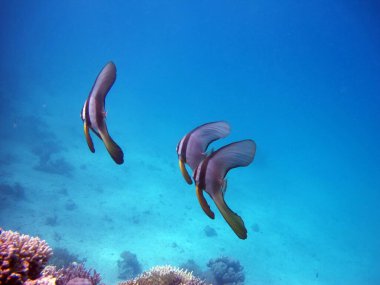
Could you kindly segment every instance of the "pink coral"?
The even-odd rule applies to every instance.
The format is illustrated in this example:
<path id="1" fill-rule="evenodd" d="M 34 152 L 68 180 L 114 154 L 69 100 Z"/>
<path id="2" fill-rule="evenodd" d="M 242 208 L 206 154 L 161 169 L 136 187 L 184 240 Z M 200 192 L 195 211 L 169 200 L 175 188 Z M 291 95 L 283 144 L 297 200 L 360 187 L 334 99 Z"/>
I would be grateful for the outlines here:
<path id="1" fill-rule="evenodd" d="M 92 285 L 92 283 L 89 279 L 85 278 L 81 278 L 77 277 L 72 279 L 66 284 L 69 285 Z"/>
<path id="2" fill-rule="evenodd" d="M 57 270 L 53 275 L 57 276 L 57 280 L 56 284 L 59 285 L 69 285 L 74 283 L 69 283 L 74 279 L 82 279 L 83 282 L 85 278 L 91 285 L 102 285 L 101 280 L 101 276 L 96 271 L 91 269 L 89 270 L 86 269 L 83 264 L 79 264 L 73 263 L 71 265 L 62 269 Z"/>
<path id="3" fill-rule="evenodd" d="M 28 280 L 34 280 L 40 277 L 41 273 L 49 258 L 52 254 L 52 250 L 45 241 L 35 237 L 31 237 L 27 235 L 22 235 L 16 232 L 10 231 L 4 231 L 0 229 L 0 284 L 18 285 L 23 283 Z"/>

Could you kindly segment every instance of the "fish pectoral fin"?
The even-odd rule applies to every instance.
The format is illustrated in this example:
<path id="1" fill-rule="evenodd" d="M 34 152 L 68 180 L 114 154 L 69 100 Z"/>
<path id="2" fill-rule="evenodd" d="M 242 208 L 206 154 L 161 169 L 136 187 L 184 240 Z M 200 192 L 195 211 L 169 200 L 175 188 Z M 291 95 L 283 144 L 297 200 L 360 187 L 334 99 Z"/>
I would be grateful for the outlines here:
<path id="1" fill-rule="evenodd" d="M 89 132 L 89 128 L 86 122 L 84 122 L 84 132 L 87 143 L 89 148 L 92 153 L 96 152 L 95 151 L 94 145 Z"/>
<path id="2" fill-rule="evenodd" d="M 123 157 L 124 157 L 123 151 L 109 135 L 107 131 L 103 132 L 104 131 L 99 131 L 99 134 L 106 147 L 106 148 L 110 155 L 117 164 L 122 164 L 124 161 Z"/>
<path id="3" fill-rule="evenodd" d="M 216 218 L 215 217 L 215 215 L 210 208 L 210 207 L 203 195 L 203 190 L 196 186 L 196 192 L 198 200 L 202 208 L 207 215 L 208 216 L 212 219 Z"/>
<path id="4" fill-rule="evenodd" d="M 188 173 L 184 163 L 180 158 L 179 161 L 179 166 L 182 174 L 187 183 L 191 185 L 192 184 L 192 180 L 189 174 Z"/>
<path id="5" fill-rule="evenodd" d="M 222 185 L 221 191 L 224 197 L 224 195 L 227 189 L 227 179 L 224 179 Z"/>
<path id="6" fill-rule="evenodd" d="M 235 213 L 229 208 L 225 202 L 225 201 L 221 192 L 216 195 L 212 197 L 216 205 L 224 218 L 229 225 L 240 239 L 246 239 L 247 237 L 247 230 L 241 217 Z"/>

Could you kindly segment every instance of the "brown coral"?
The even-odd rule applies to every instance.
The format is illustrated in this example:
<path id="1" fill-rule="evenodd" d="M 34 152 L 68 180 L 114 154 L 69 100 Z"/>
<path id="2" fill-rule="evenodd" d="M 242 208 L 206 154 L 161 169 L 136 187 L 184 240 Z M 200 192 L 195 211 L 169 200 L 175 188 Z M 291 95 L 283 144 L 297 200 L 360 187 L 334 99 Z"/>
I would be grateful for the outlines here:
<path id="1" fill-rule="evenodd" d="M 34 280 L 40 277 L 41 273 L 49 258 L 52 254 L 52 250 L 45 241 L 35 237 L 31 237 L 27 235 L 22 235 L 16 232 L 10 231 L 2 231 L 0 228 L 0 284 L 18 285 L 23 283 L 28 280 Z"/>
<path id="2" fill-rule="evenodd" d="M 157 266 L 143 273 L 139 276 L 132 280 L 127 281 L 119 283 L 119 285 L 206 285 L 206 283 L 194 276 L 189 272 L 185 270 L 171 266 Z"/>

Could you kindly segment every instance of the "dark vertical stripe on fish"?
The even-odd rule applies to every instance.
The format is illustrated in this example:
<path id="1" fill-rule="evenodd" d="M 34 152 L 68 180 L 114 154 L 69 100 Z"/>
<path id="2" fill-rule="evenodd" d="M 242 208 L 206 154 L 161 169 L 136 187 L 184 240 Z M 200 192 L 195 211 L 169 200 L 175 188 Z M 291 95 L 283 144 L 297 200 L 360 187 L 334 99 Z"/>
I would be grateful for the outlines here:
<path id="1" fill-rule="evenodd" d="M 91 121 L 89 111 L 89 101 L 91 98 L 90 96 L 86 101 L 84 108 L 85 108 L 85 121 L 88 126 L 91 127 Z"/>
<path id="2" fill-rule="evenodd" d="M 182 147 L 180 151 L 181 151 L 181 156 L 185 163 L 187 162 L 186 151 L 187 153 L 187 147 L 190 137 L 192 133 L 191 131 L 190 133 L 186 135 L 185 139 L 183 140 Z"/>
<path id="3" fill-rule="evenodd" d="M 101 129 L 99 129 L 103 127 L 104 111 L 104 107 L 103 109 L 104 103 L 98 101 L 101 101 L 96 99 L 98 98 L 94 98 L 95 108 L 95 114 L 97 126 L 100 132 L 105 130 Z"/>
<path id="4" fill-rule="evenodd" d="M 199 176 L 198 187 L 203 190 L 206 189 L 206 175 L 208 163 L 210 159 L 211 155 L 204 159 L 202 164 L 199 170 L 200 171 Z"/>

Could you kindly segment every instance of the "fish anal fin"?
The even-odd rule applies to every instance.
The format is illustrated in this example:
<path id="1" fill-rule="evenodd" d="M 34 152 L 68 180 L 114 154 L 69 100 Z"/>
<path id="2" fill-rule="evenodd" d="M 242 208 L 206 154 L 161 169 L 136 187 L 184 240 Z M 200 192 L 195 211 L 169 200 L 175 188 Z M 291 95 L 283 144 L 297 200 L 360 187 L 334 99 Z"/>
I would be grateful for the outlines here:
<path id="1" fill-rule="evenodd" d="M 184 162 L 180 159 L 179 160 L 179 166 L 182 174 L 187 183 L 190 185 L 192 184 L 192 180 L 185 166 Z"/>
<path id="2" fill-rule="evenodd" d="M 109 135 L 108 132 L 105 132 L 99 131 L 99 134 L 106 147 L 106 148 L 110 155 L 117 164 L 122 164 L 124 161 L 123 157 L 124 157 L 123 151 Z"/>
<path id="3" fill-rule="evenodd" d="M 95 151 L 94 145 L 89 132 L 89 128 L 86 122 L 84 122 L 84 132 L 87 143 L 89 148 L 92 153 L 96 152 Z"/>
<path id="4" fill-rule="evenodd" d="M 225 201 L 221 192 L 212 197 L 216 205 L 224 218 L 229 225 L 235 233 L 240 239 L 246 239 L 247 237 L 247 231 L 245 227 L 244 223 L 241 217 L 235 213 L 229 208 L 225 202 Z"/>
<path id="5" fill-rule="evenodd" d="M 196 186 L 196 192 L 198 200 L 202 208 L 207 215 L 208 216 L 212 219 L 216 218 L 215 217 L 215 215 L 210 208 L 210 207 L 203 195 L 203 190 Z"/>

